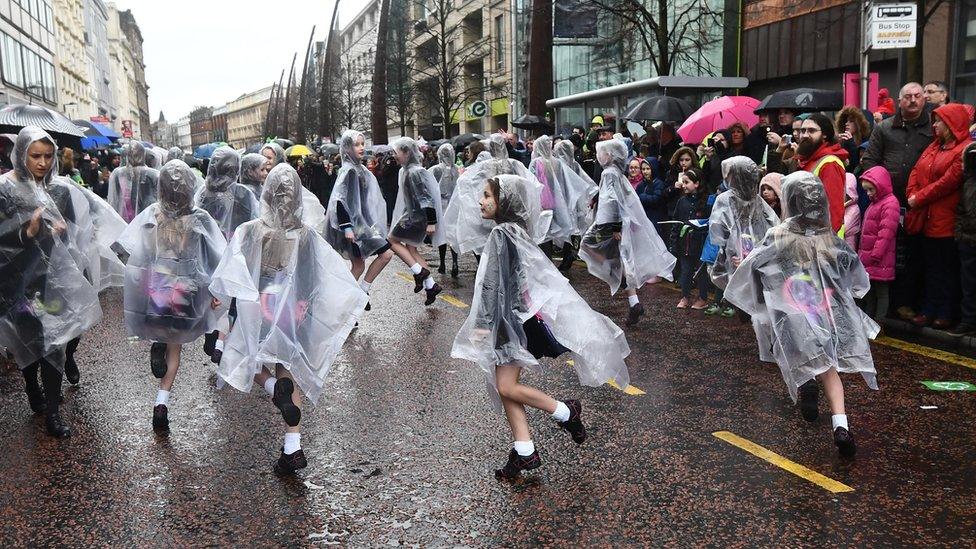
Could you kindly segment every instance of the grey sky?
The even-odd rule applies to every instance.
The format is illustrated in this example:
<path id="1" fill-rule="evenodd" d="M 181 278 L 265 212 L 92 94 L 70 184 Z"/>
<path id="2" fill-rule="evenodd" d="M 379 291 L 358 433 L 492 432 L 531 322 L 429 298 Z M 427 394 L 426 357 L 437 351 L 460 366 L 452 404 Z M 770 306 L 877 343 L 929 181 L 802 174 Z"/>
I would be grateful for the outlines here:
<path id="1" fill-rule="evenodd" d="M 172 123 L 199 105 L 219 106 L 244 94 L 277 82 L 282 70 L 287 68 L 295 51 L 300 52 L 296 65 L 301 65 L 312 24 L 316 25 L 316 41 L 325 38 L 335 0 L 318 0 L 310 2 L 273 2 L 250 0 L 170 0 L 165 2 L 141 0 L 113 0 L 119 10 L 131 9 L 142 33 L 151 120 L 155 122 L 161 109 Z M 346 0 L 340 4 L 339 27 L 356 15 L 365 3 Z"/>

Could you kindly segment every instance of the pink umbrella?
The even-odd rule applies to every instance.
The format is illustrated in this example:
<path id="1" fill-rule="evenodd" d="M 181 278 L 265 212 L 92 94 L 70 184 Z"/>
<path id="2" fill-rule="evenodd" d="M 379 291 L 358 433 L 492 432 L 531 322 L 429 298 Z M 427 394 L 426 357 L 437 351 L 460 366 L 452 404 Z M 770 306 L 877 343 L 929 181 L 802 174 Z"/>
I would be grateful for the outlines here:
<path id="1" fill-rule="evenodd" d="M 749 96 L 723 96 L 704 104 L 683 123 L 677 131 L 685 143 L 696 144 L 702 142 L 707 135 L 715 131 L 727 128 L 736 121 L 740 121 L 750 128 L 758 122 L 758 117 L 754 112 L 761 102 Z"/>

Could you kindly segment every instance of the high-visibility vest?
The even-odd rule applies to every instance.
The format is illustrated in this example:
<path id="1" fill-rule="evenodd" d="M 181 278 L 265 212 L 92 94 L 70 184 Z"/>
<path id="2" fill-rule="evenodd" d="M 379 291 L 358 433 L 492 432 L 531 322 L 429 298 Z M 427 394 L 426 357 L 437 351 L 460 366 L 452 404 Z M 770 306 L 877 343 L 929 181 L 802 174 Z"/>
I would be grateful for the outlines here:
<path id="1" fill-rule="evenodd" d="M 827 155 L 821 159 L 815 167 L 812 173 L 818 177 L 820 176 L 820 173 L 825 166 L 832 163 L 839 165 L 846 174 L 846 164 L 841 159 L 834 155 Z M 846 226 L 842 224 L 837 234 L 840 238 L 844 238 L 846 231 Z"/>

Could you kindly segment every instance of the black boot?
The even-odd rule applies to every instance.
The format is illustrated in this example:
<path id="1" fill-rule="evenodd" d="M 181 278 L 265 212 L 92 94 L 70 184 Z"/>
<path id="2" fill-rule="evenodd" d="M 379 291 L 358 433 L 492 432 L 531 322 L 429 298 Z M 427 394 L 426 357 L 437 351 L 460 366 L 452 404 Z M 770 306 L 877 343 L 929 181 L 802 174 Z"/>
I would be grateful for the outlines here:
<path id="1" fill-rule="evenodd" d="M 57 411 L 47 415 L 45 421 L 47 432 L 52 436 L 56 438 L 66 438 L 71 436 L 71 430 Z"/>
<path id="2" fill-rule="evenodd" d="M 296 471 L 307 467 L 307 460 L 302 448 L 291 454 L 285 454 L 282 447 L 280 456 L 274 466 L 274 472 L 280 476 L 294 475 Z"/>
<path id="3" fill-rule="evenodd" d="M 426 268 L 422 268 L 421 272 L 417 274 L 413 275 L 415 283 L 414 293 L 419 293 L 423 287 L 423 281 L 430 275 L 430 271 Z"/>
<path id="4" fill-rule="evenodd" d="M 166 358 L 167 345 L 165 343 L 153 342 L 151 346 L 150 353 L 151 370 L 154 377 L 161 380 L 166 374 L 168 370 L 168 366 Z"/>
<path id="5" fill-rule="evenodd" d="M 65 376 L 71 385 L 77 385 L 80 381 L 80 373 L 75 360 L 74 355 L 80 342 L 80 337 L 72 340 L 67 344 L 66 351 L 66 358 L 64 368 Z"/>
<path id="6" fill-rule="evenodd" d="M 458 259 L 457 254 L 452 248 L 451 252 L 452 256 L 452 266 L 450 274 L 452 278 L 458 278 L 459 269 L 458 268 Z"/>
<path id="7" fill-rule="evenodd" d="M 154 407 L 153 412 L 152 423 L 154 431 L 161 432 L 169 432 L 168 407 L 162 403 Z"/>
<path id="8" fill-rule="evenodd" d="M 639 302 L 633 306 L 629 308 L 628 315 L 626 322 L 626 326 L 632 326 L 637 324 L 645 312 L 643 305 Z"/>
<path id="9" fill-rule="evenodd" d="M 205 334 L 203 349 L 208 356 L 212 354 L 216 347 L 216 342 L 218 339 L 218 331 L 213 331 Z"/>
<path id="10" fill-rule="evenodd" d="M 838 448 L 839 454 L 843 457 L 853 457 L 856 452 L 856 445 L 853 437 L 847 429 L 843 427 L 837 427 L 834 431 L 834 443 Z"/>
<path id="11" fill-rule="evenodd" d="M 567 271 L 571 269 L 575 260 L 575 251 L 572 247 L 570 243 L 567 242 L 562 249 L 562 260 L 558 267 L 559 271 Z"/>
<path id="12" fill-rule="evenodd" d="M 578 444 L 582 444 L 586 439 L 586 431 L 581 419 L 582 406 L 578 400 L 567 400 L 562 402 L 570 409 L 570 416 L 568 420 L 564 422 L 558 422 L 561 427 L 571 434 L 572 440 Z"/>
<path id="13" fill-rule="evenodd" d="M 301 418 L 301 411 L 299 407 L 295 405 L 292 399 L 292 395 L 294 391 L 294 385 L 291 379 L 283 377 L 276 380 L 274 388 L 272 400 L 275 405 L 280 411 L 285 422 L 289 426 L 293 427 L 299 425 Z"/>
<path id="14" fill-rule="evenodd" d="M 529 456 L 520 456 L 513 448 L 509 453 L 507 463 L 501 468 L 495 470 L 494 474 L 497 479 L 511 480 L 517 478 L 522 470 L 532 470 L 541 466 L 541 459 L 537 451 L 533 451 Z"/>
<path id="15" fill-rule="evenodd" d="M 446 270 L 445 262 L 446 258 L 446 253 L 447 245 L 443 244 L 438 247 L 439 256 L 439 260 L 438 272 L 443 275 Z"/>
<path id="16" fill-rule="evenodd" d="M 36 414 L 44 413 L 47 409 L 47 405 L 45 396 L 39 384 L 38 377 L 38 371 L 39 367 L 36 362 L 21 371 L 25 379 L 25 391 L 27 395 L 30 408 Z"/>

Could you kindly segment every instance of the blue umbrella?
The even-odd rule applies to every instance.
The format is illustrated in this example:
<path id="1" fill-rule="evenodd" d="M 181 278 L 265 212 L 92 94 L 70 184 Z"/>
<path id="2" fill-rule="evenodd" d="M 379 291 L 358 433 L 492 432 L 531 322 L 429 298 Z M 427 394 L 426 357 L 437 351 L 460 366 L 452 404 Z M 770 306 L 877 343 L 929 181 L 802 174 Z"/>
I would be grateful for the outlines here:
<path id="1" fill-rule="evenodd" d="M 209 143 L 200 146 L 194 151 L 193 156 L 200 159 L 206 159 L 210 158 L 214 151 L 221 145 L 217 143 Z"/>
<path id="2" fill-rule="evenodd" d="M 112 140 L 116 140 L 120 138 L 119 134 L 109 127 L 99 123 L 95 122 L 90 122 L 91 126 L 98 131 L 104 136 Z"/>
<path id="3" fill-rule="evenodd" d="M 98 135 L 100 136 L 85 137 L 81 139 L 81 143 L 82 149 L 86 150 L 95 149 L 104 146 L 109 146 L 112 142 L 108 137 Z"/>

